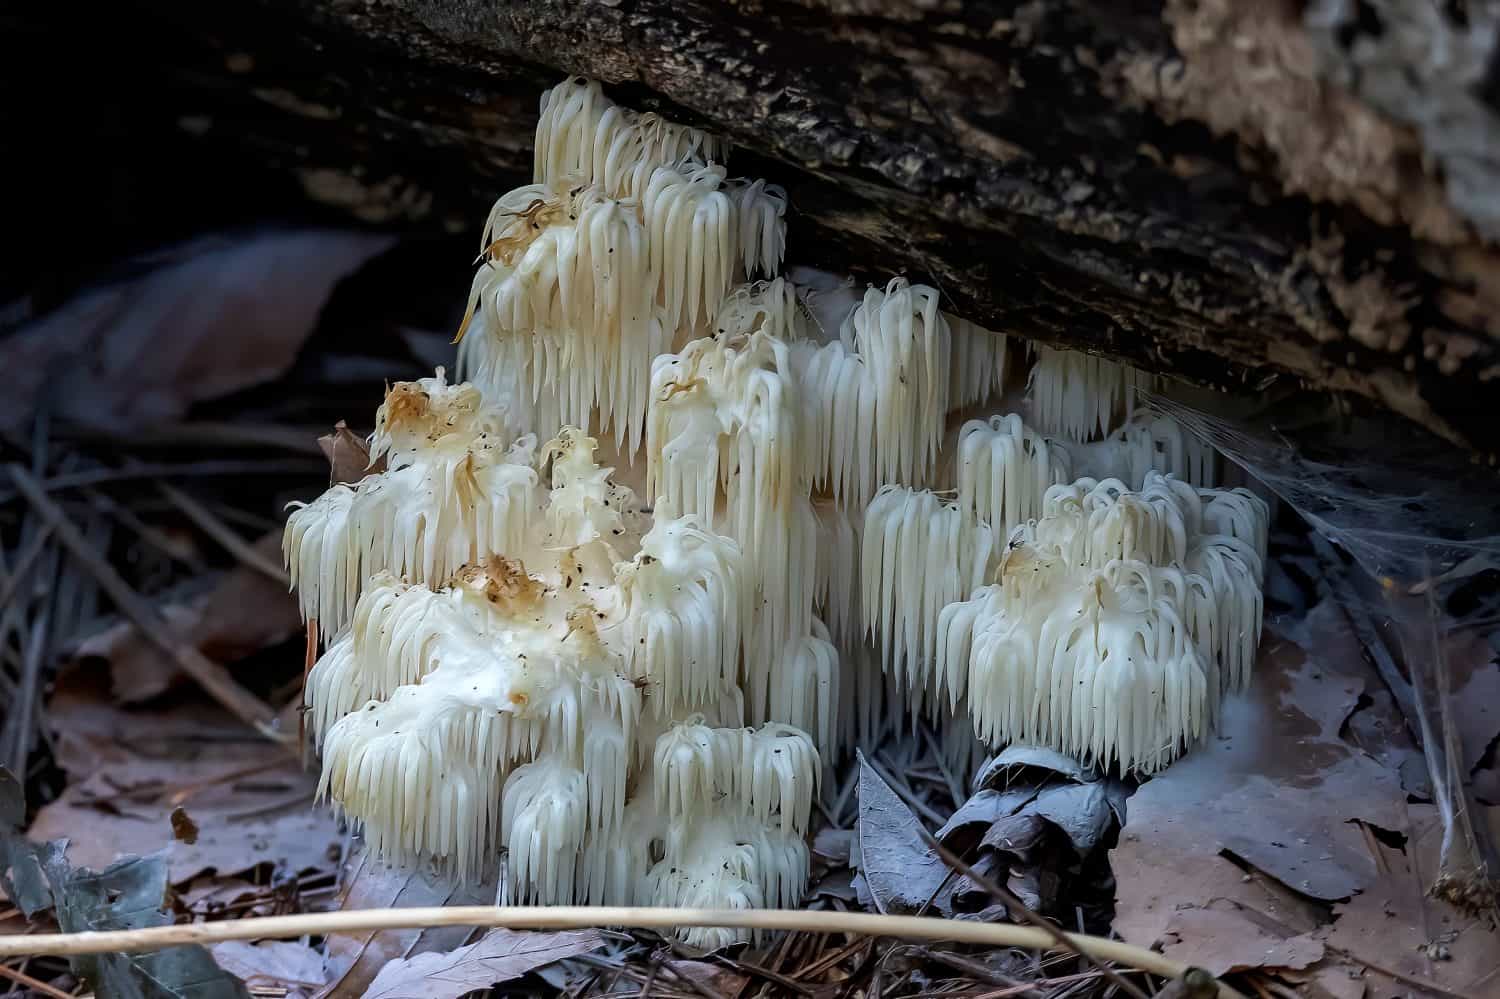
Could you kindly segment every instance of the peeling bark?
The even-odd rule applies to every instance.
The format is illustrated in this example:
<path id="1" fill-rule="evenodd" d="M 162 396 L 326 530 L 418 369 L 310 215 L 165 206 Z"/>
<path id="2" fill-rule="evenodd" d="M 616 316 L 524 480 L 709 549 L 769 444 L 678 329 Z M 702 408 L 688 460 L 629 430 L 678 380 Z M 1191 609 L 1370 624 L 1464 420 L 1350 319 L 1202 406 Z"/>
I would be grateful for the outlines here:
<path id="1" fill-rule="evenodd" d="M 206 146 L 239 150 L 296 177 L 303 195 L 367 221 L 471 231 L 496 193 L 528 177 L 537 94 L 567 72 L 599 77 L 620 101 L 714 129 L 735 141 L 731 169 L 781 182 L 791 192 L 791 260 L 877 277 L 899 271 L 939 287 L 956 311 L 994 329 L 1092 350 L 1194 381 L 1244 391 L 1289 384 L 1360 395 L 1492 460 L 1500 444 L 1500 255 L 1484 238 L 1500 233 L 1495 3 L 1183 0 L 1062 0 L 1024 3 L 872 0 L 593 0 L 318 0 L 265 0 L 253 9 L 149 0 L 139 16 L 160 19 L 193 40 L 162 54 L 181 101 L 179 124 Z"/>

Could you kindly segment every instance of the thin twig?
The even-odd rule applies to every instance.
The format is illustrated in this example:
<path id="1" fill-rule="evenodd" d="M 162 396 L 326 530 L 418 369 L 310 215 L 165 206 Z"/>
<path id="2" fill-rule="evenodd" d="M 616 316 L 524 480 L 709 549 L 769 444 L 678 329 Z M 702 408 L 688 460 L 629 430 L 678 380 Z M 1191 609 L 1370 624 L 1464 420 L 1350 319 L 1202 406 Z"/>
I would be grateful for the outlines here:
<path id="1" fill-rule="evenodd" d="M 274 741 L 286 743 L 286 736 L 272 728 L 275 716 L 271 708 L 240 685 L 223 666 L 210 660 L 196 649 L 177 640 L 157 609 L 135 591 L 98 552 L 93 551 L 85 537 L 41 487 L 37 481 L 19 465 L 12 464 L 9 468 L 11 478 L 39 516 L 54 529 L 58 539 L 80 565 L 89 572 L 113 601 L 120 613 L 130 620 L 143 635 L 172 659 L 208 693 L 237 717 Z"/>
<path id="2" fill-rule="evenodd" d="M 21 971 L 0 964 L 0 976 L 20 985 L 54 999 L 75 999 L 77 998 Z"/>
<path id="3" fill-rule="evenodd" d="M 210 510 L 190 495 L 166 482 L 157 482 L 159 490 L 170 500 L 201 530 L 244 564 L 283 586 L 290 587 L 290 577 L 280 563 L 267 557 L 245 540 Z"/>
<path id="4" fill-rule="evenodd" d="M 1325 940 L 1325 948 L 1345 958 L 1391 978 L 1417 988 L 1461 999 L 1470 999 L 1473 993 L 1446 988 L 1429 979 L 1404 973 L 1394 968 L 1378 963 L 1346 949 L 1329 944 Z"/>
<path id="5" fill-rule="evenodd" d="M 1059 946 L 1047 949 L 1064 949 L 1073 951 L 1086 961 L 1099 969 L 1114 985 L 1134 999 L 1149 999 L 1140 988 L 1127 980 L 1107 964 L 1100 954 L 1091 953 L 1075 944 L 1076 935 L 1065 933 L 1048 920 L 1031 910 L 1010 891 L 976 870 L 943 845 L 934 837 L 919 827 L 919 831 L 927 845 L 949 866 L 959 871 L 972 882 L 1001 901 L 1010 909 L 1044 932 Z"/>
<path id="6" fill-rule="evenodd" d="M 795 976 L 799 979 L 804 979 L 818 975 L 842 962 L 859 950 L 868 945 L 868 939 L 860 938 L 828 954 L 821 955 L 811 963 L 796 971 Z"/>
<path id="7" fill-rule="evenodd" d="M 812 996 L 816 994 L 815 990 L 796 980 L 771 969 L 741 959 L 737 959 L 730 963 L 733 969 L 743 969 L 748 973 L 800 995 Z"/>
<path id="8" fill-rule="evenodd" d="M 255 424 L 232 422 L 195 421 L 132 429 L 128 436 L 105 429 L 72 425 L 57 429 L 55 436 L 66 440 L 128 444 L 133 447 L 200 446 L 216 449 L 230 447 L 270 448 L 304 454 L 320 455 L 316 440 L 323 427 L 298 427 L 281 424 Z"/>
<path id="9" fill-rule="evenodd" d="M 171 537 L 158 528 L 142 520 L 135 511 L 122 505 L 106 493 L 96 489 L 84 489 L 83 494 L 94 508 L 113 518 L 147 544 L 161 552 L 169 558 L 182 564 L 196 574 L 204 571 L 204 564 L 194 551 L 191 543 Z"/>
<path id="10" fill-rule="evenodd" d="M 974 999 L 1007 999 L 1012 996 L 1021 995 L 1029 991 L 1041 991 L 1049 987 L 1071 984 L 1098 979 L 1102 976 L 1099 969 L 1070 975 L 1028 983 L 1018 982 L 1013 985 L 980 994 Z"/>
<path id="11" fill-rule="evenodd" d="M 11 744 L 8 748 L 7 762 L 13 773 L 24 776 L 32 744 L 32 727 L 41 688 L 41 675 L 50 655 L 54 615 L 58 603 L 55 592 L 57 572 L 60 559 L 59 553 L 54 548 L 47 570 L 52 579 L 50 599 L 44 599 L 32 622 L 31 633 L 26 643 L 22 676 L 16 695 L 15 713 L 7 720 L 13 725 Z"/>
<path id="12" fill-rule="evenodd" d="M 919 798 L 904 781 L 897 782 L 891 769 L 882 766 L 875 760 L 866 757 L 867 762 L 895 793 L 905 802 L 939 828 L 946 822 L 945 818 Z"/>
<path id="13" fill-rule="evenodd" d="M 517 929 L 570 929 L 608 926 L 647 929 L 673 929 L 684 926 L 710 926 L 766 931 L 798 930 L 816 933 L 848 933 L 1085 954 L 1091 961 L 1114 961 L 1173 979 L 1187 970 L 1181 963 L 1140 947 L 1100 937 L 1061 933 L 1058 929 L 894 915 L 770 909 L 722 910 L 658 907 L 527 907 L 453 906 L 349 910 L 124 930 L 0 936 L 0 959 L 31 954 L 65 956 L 89 953 L 148 951 L 181 944 L 210 944 L 231 940 L 277 939 L 446 926 L 475 926 Z M 1220 982 L 1221 999 L 1244 999 L 1239 993 Z"/>
<path id="14" fill-rule="evenodd" d="M 964 973 L 971 978 L 990 985 L 1005 987 L 1014 987 L 1023 983 L 1013 977 L 997 971 L 973 958 L 928 947 L 913 948 L 913 952 L 927 959 Z"/>
<path id="15" fill-rule="evenodd" d="M 201 477 L 234 477 L 273 474 L 292 476 L 318 475 L 326 472 L 326 461 L 306 459 L 245 459 L 241 460 L 213 460 L 184 463 L 140 462 L 121 468 L 99 468 L 57 475 L 45 480 L 44 489 L 48 492 L 114 482 L 147 479 Z"/>
<path id="16" fill-rule="evenodd" d="M 51 525 L 43 525 L 40 530 L 33 534 L 27 546 L 17 557 L 15 564 L 9 571 L 8 577 L 0 588 L 0 607 L 7 607 L 20 586 L 27 578 L 30 570 L 44 550 L 52 532 Z"/>

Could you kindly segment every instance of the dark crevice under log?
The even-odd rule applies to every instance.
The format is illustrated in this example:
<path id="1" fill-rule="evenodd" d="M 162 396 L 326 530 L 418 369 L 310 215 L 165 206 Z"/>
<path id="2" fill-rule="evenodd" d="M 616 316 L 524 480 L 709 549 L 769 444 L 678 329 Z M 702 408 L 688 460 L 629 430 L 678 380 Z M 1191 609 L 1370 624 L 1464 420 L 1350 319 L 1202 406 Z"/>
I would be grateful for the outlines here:
<path id="1" fill-rule="evenodd" d="M 1369 104 L 1348 83 L 1361 32 L 1339 22 L 1338 2 L 1306 5 L 1336 12 L 1316 23 L 1299 2 L 1064 0 L 1018 4 L 849 0 L 720 3 L 655 0 L 496 3 L 491 0 L 270 0 L 247 6 L 147 0 L 119 5 L 112 18 L 152 33 L 139 68 L 185 147 L 220 162 L 243 158 L 295 182 L 299 195 L 371 223 L 448 232 L 474 232 L 496 193 L 528 178 L 538 93 L 566 72 L 599 77 L 618 100 L 716 130 L 734 140 L 733 172 L 767 176 L 790 191 L 789 259 L 877 279 L 896 272 L 937 285 L 955 311 L 996 330 L 1096 351 L 1196 382 L 1240 391 L 1297 386 L 1361 396 L 1487 458 L 1500 450 L 1500 256 L 1484 240 L 1486 206 L 1448 196 L 1444 171 L 1485 169 L 1431 149 L 1395 99 Z M 1461 128 L 1494 130 L 1485 84 L 1412 74 L 1419 97 L 1463 102 Z"/>

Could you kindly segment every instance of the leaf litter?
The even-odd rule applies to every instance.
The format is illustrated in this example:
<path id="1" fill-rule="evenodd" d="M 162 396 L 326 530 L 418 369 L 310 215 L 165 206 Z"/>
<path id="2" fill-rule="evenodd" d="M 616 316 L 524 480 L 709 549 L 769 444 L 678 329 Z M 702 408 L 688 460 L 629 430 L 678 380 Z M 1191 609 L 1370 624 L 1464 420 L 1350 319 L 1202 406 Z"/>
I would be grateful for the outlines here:
<path id="1" fill-rule="evenodd" d="M 194 692 L 185 692 L 171 705 L 130 708 L 111 699 L 98 672 L 81 669 L 62 678 L 49 706 L 48 723 L 58 749 L 57 762 L 70 779 L 61 797 L 39 809 L 29 833 L 35 839 L 67 838 L 71 863 L 99 867 L 127 855 L 146 853 L 164 847 L 173 885 L 182 885 L 201 874 L 238 875 L 263 865 L 283 879 L 334 871 L 343 838 L 331 813 L 312 804 L 316 781 L 292 754 L 242 724 Z M 173 811 L 180 808 L 198 830 L 192 842 L 173 838 Z"/>
<path id="2" fill-rule="evenodd" d="M 1409 803 L 1400 765 L 1411 750 L 1403 728 L 1379 693 L 1379 680 L 1363 658 L 1360 644 L 1336 606 L 1325 599 L 1300 620 L 1270 620 L 1252 689 L 1228 701 L 1219 732 L 1208 744 L 1142 786 L 1129 801 L 1130 817 L 1110 858 L 1118 884 L 1115 929 L 1123 938 L 1217 973 L 1254 968 L 1337 995 L 1357 995 L 1380 981 L 1401 989 L 1425 986 L 1464 991 L 1500 973 L 1500 935 L 1485 915 L 1467 915 L 1425 894 L 1436 865 L 1431 806 Z M 1355 722 L 1372 709 L 1383 719 L 1379 725 Z"/>

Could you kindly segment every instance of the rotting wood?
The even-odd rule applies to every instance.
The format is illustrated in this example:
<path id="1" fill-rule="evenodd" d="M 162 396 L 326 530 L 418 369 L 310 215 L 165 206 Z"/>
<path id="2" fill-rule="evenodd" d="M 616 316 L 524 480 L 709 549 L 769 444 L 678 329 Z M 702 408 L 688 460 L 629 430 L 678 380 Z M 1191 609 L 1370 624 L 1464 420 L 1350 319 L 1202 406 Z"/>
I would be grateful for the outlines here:
<path id="1" fill-rule="evenodd" d="M 716 129 L 736 142 L 735 169 L 785 184 L 793 199 L 793 251 L 801 261 L 874 278 L 897 271 L 938 285 L 957 311 L 991 328 L 1100 352 L 1195 381 L 1245 391 L 1299 385 L 1357 395 L 1492 458 L 1500 449 L 1500 428 L 1489 415 L 1500 400 L 1500 254 L 1483 237 L 1500 234 L 1488 153 L 1495 131 L 1495 27 L 1465 5 L 1217 0 L 902 3 L 895 0 L 751 0 L 730 4 L 668 0 L 488 3 L 471 0 L 268 0 L 251 8 L 145 0 L 120 13 L 171 29 L 157 69 L 165 109 L 206 149 L 253 159 L 295 179 L 305 197 L 361 220 L 433 231 L 471 231 L 496 193 L 528 177 L 536 92 L 570 72 L 600 77 L 621 101 Z M 1463 57 L 1430 66 L 1411 32 L 1424 32 Z"/>

